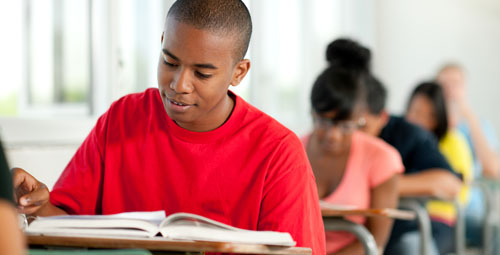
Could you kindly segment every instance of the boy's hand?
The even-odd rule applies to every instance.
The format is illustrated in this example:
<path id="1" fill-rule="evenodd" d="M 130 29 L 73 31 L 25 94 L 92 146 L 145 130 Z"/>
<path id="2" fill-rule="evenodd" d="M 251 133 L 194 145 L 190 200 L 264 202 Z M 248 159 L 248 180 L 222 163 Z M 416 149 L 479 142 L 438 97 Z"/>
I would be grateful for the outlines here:
<path id="1" fill-rule="evenodd" d="M 436 169 L 430 169 L 417 173 L 409 174 L 400 176 L 399 192 L 400 196 L 427 196 L 434 197 L 439 199 L 453 201 L 458 194 L 463 184 L 460 179 L 451 173 L 444 169 L 434 168 Z"/>
<path id="2" fill-rule="evenodd" d="M 448 172 L 442 171 L 428 171 L 429 182 L 431 186 L 432 193 L 431 195 L 444 200 L 453 201 L 461 190 L 462 184 L 461 180 L 452 174 Z"/>
<path id="3" fill-rule="evenodd" d="M 24 170 L 20 168 L 13 168 L 12 171 L 14 190 L 14 198 L 18 206 L 20 212 L 29 215 L 37 215 L 40 210 L 49 203 L 49 198 L 50 196 L 49 191 L 45 184 L 41 183 L 35 178 Z"/>

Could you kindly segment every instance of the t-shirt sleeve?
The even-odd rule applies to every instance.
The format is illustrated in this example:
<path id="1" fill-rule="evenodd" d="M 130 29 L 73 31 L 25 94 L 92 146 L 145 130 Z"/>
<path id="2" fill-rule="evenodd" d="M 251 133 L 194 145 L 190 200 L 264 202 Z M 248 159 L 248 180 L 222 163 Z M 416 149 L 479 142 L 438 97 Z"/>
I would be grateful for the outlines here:
<path id="1" fill-rule="evenodd" d="M 387 145 L 388 146 L 383 146 L 377 147 L 376 152 L 373 157 L 374 161 L 371 165 L 369 173 L 369 179 L 370 187 L 373 188 L 381 184 L 391 178 L 395 174 L 404 173 L 404 168 L 401 157 L 398 151 L 391 146 Z"/>
<path id="2" fill-rule="evenodd" d="M 265 185 L 258 226 L 258 230 L 271 230 L 276 231 L 289 232 L 297 243 L 297 246 L 312 248 L 314 255 L 326 254 L 325 247 L 325 238 L 324 227 L 322 219 L 314 176 L 303 147 L 297 137 L 293 136 L 291 143 L 284 141 L 275 152 L 266 181 Z"/>
<path id="3" fill-rule="evenodd" d="M 408 134 L 409 136 L 414 135 L 414 144 L 411 152 L 408 156 L 407 162 L 410 162 L 405 166 L 407 167 L 406 171 L 407 173 L 418 172 L 429 169 L 435 168 L 439 168 L 444 169 L 456 174 L 452 169 L 444 157 L 439 150 L 437 142 L 431 134 L 419 129 L 415 129 L 414 134 Z"/>
<path id="4" fill-rule="evenodd" d="M 466 139 L 460 132 L 456 131 L 450 131 L 439 143 L 440 150 L 447 159 L 454 171 L 461 173 L 464 180 L 468 181 L 472 180 L 473 176 L 473 164 L 472 153 L 470 149 Z"/>
<path id="5" fill-rule="evenodd" d="M 66 167 L 51 191 L 50 198 L 50 202 L 70 214 L 97 214 L 101 213 L 101 195 L 102 189 L 104 148 L 107 125 L 108 113 L 100 117 L 95 126 L 86 138 Z"/>

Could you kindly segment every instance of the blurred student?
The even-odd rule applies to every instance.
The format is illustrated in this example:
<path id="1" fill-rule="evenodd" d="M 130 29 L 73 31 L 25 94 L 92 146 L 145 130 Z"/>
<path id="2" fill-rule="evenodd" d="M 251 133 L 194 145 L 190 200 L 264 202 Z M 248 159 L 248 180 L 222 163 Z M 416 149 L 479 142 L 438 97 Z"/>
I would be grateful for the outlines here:
<path id="1" fill-rule="evenodd" d="M 10 174 L 6 159 L 5 153 L 4 152 L 0 141 L 0 227 L 0 254 L 11 254 L 13 255 L 24 254 L 24 238 L 20 230 L 17 213 L 14 205 L 12 178 Z"/>
<path id="2" fill-rule="evenodd" d="M 278 122 L 249 104 L 228 89 L 239 84 L 250 68 L 250 60 L 244 59 L 251 36 L 252 24 L 248 10 L 241 0 L 177 0 L 169 10 L 161 40 L 161 52 L 158 65 L 158 89 L 152 88 L 140 93 L 128 95 L 113 103 L 109 110 L 100 117 L 96 125 L 74 156 L 49 194 L 48 189 L 25 171 L 17 169 L 14 174 L 17 190 L 27 189 L 30 193 L 19 197 L 18 201 L 25 213 L 37 215 L 76 214 L 110 214 L 131 211 L 144 211 L 165 210 L 167 215 L 178 212 L 195 213 L 237 227 L 252 230 L 265 230 L 289 232 L 298 246 L 311 247 L 315 255 L 325 254 L 325 237 L 314 177 L 305 152 L 297 136 Z"/>
<path id="3" fill-rule="evenodd" d="M 385 107 L 387 93 L 384 87 L 372 74 L 366 84 L 367 94 L 367 110 L 364 115 L 366 123 L 362 130 L 374 136 L 379 137 L 397 149 L 402 157 L 405 170 L 399 181 L 399 197 L 428 196 L 451 201 L 455 199 L 461 188 L 462 182 L 453 172 L 450 166 L 439 150 L 435 137 L 430 133 L 407 121 L 402 117 L 390 116 Z M 419 246 L 420 238 L 416 221 L 405 221 L 395 220 L 390 239 L 386 247 L 386 255 L 419 254 L 420 250 Z M 454 234 L 449 232 L 450 228 L 443 223 L 432 221 L 433 241 L 429 246 L 428 254 L 441 254 L 453 248 Z"/>
<path id="4" fill-rule="evenodd" d="M 418 85 L 413 91 L 408 102 L 406 114 L 406 118 L 409 122 L 413 123 L 434 134 L 438 140 L 441 153 L 446 157 L 453 170 L 461 174 L 465 183 L 472 181 L 473 177 L 473 167 L 472 154 L 465 138 L 452 124 L 448 122 L 448 113 L 442 88 L 436 82 L 426 82 Z M 431 201 L 427 204 L 427 208 L 432 219 L 446 224 L 452 228 L 456 221 L 456 210 L 453 204 L 445 201 Z M 461 204 L 465 205 L 468 201 L 469 189 L 464 185 L 459 196 Z"/>
<path id="5" fill-rule="evenodd" d="M 311 94 L 311 103 L 313 110 L 314 129 L 311 134 L 303 139 L 304 145 L 315 175 L 320 199 L 330 203 L 355 206 L 357 208 L 396 208 L 398 199 L 397 190 L 398 174 L 404 171 L 400 155 L 394 148 L 379 139 L 357 131 L 361 119 L 363 100 L 362 86 L 364 71 L 369 61 L 370 53 L 353 41 L 345 39 L 339 39 L 329 44 L 327 52 L 327 58 L 330 64 L 319 76 L 313 86 Z M 326 233 L 327 253 L 332 254 L 363 254 L 364 250 L 362 245 L 352 234 L 332 231 Z M 374 237 L 381 252 L 388 239 L 392 225 L 392 220 L 384 217 L 353 217 L 349 219 L 360 224 L 365 224 Z"/>
<path id="6" fill-rule="evenodd" d="M 457 64 L 447 64 L 438 72 L 437 81 L 443 88 L 449 110 L 449 119 L 457 125 L 458 129 L 465 137 L 472 151 L 474 166 L 474 178 L 478 178 L 483 177 L 493 179 L 498 179 L 500 175 L 500 160 L 499 156 L 500 144 L 496 134 L 490 123 L 485 119 L 479 119 L 472 109 L 467 99 L 467 90 L 465 73 L 462 67 Z M 480 245 L 482 238 L 482 227 L 484 220 L 485 208 L 483 195 L 479 189 L 473 188 L 471 192 L 469 204 L 466 209 L 466 227 L 467 239 L 470 244 L 475 245 Z"/>
<path id="7" fill-rule="evenodd" d="M 489 121 L 485 120 L 480 120 L 473 111 L 467 99 L 467 89 L 465 75 L 462 67 L 457 64 L 447 64 L 438 72 L 437 79 L 438 83 L 443 87 L 444 93 L 448 106 L 453 109 L 451 119 L 455 122 L 457 122 L 458 128 L 465 136 L 471 147 L 473 152 L 475 168 L 477 171 L 476 176 L 482 175 L 486 177 L 495 179 L 499 177 L 500 173 L 500 157 L 499 159 L 500 144 L 497 136 Z"/>

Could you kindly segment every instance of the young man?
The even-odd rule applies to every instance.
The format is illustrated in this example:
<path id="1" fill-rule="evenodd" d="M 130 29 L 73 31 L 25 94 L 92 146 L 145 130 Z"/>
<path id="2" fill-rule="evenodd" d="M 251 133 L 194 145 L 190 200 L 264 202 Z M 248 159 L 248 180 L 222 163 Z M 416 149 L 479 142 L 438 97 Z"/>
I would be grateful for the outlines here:
<path id="1" fill-rule="evenodd" d="M 244 58 L 249 43 L 252 27 L 249 12 L 241 0 L 178 0 L 173 4 L 167 16 L 158 67 L 159 89 L 149 89 L 142 93 L 128 95 L 115 102 L 100 119 L 68 165 L 49 196 L 47 188 L 24 171 L 16 169 L 14 179 L 18 192 L 29 191 L 27 195 L 18 197 L 24 212 L 37 215 L 74 214 L 108 214 L 131 211 L 165 210 L 167 214 L 183 211 L 202 215 L 227 224 L 245 229 L 289 232 L 296 241 L 298 246 L 311 247 L 314 254 L 325 254 L 325 238 L 314 177 L 301 143 L 293 133 L 228 90 L 229 85 L 237 86 L 250 69 L 250 61 Z"/>
<path id="2" fill-rule="evenodd" d="M 379 137 L 397 149 L 401 155 L 405 169 L 405 174 L 401 176 L 398 187 L 400 197 L 426 196 L 439 198 L 445 200 L 454 200 L 462 185 L 461 180 L 454 175 L 448 163 L 439 151 L 437 141 L 431 134 L 399 117 L 390 116 L 385 109 L 386 91 L 382 84 L 374 77 L 369 77 L 366 83 L 367 111 L 364 116 L 366 123 L 363 131 L 375 136 Z M 416 222 L 402 221 L 395 220 L 390 239 L 386 247 L 385 254 L 419 254 L 418 242 L 418 233 Z M 436 246 L 431 245 L 432 249 L 428 254 L 442 254 L 446 251 L 453 248 L 453 234 L 452 229 L 443 223 L 432 221 L 432 228 Z"/>

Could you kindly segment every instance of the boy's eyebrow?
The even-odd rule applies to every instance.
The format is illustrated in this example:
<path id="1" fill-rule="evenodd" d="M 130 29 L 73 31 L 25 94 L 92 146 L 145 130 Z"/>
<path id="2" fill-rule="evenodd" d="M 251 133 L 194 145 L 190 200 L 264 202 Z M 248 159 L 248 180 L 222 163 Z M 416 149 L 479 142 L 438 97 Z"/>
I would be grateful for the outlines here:
<path id="1" fill-rule="evenodd" d="M 179 61 L 179 58 L 177 57 L 166 49 L 162 49 L 163 53 L 167 55 L 173 59 L 177 61 Z"/>
<path id="2" fill-rule="evenodd" d="M 197 68 L 212 69 L 218 69 L 217 67 L 212 64 L 208 63 L 203 63 L 205 64 L 196 64 L 193 66 L 199 67 Z M 177 61 L 179 61 L 179 58 L 170 52 L 166 49 L 162 49 L 163 53 L 168 56 Z"/>

